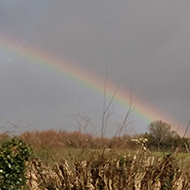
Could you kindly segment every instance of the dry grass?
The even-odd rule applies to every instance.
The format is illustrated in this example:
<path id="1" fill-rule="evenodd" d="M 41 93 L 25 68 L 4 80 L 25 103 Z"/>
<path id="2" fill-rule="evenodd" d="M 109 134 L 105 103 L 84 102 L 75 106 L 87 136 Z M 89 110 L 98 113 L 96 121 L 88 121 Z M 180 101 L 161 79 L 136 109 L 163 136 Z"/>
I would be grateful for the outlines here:
<path id="1" fill-rule="evenodd" d="M 182 170 L 182 162 L 176 159 L 176 155 L 168 155 L 163 158 L 157 157 L 146 151 L 141 152 L 141 151 L 132 152 L 122 156 L 114 153 L 110 149 L 106 152 L 102 151 L 96 154 L 92 154 L 86 159 L 74 160 L 73 165 L 69 165 L 66 160 L 62 159 L 62 161 L 58 163 L 57 162 L 51 166 L 44 165 L 40 160 L 32 160 L 29 164 L 29 169 L 27 174 L 28 178 L 28 184 L 31 189 L 47 189 L 51 190 L 55 189 L 82 190 L 131 190 L 171 190 L 169 189 L 178 190 L 186 190 L 190 189 L 190 171 L 186 170 Z"/>

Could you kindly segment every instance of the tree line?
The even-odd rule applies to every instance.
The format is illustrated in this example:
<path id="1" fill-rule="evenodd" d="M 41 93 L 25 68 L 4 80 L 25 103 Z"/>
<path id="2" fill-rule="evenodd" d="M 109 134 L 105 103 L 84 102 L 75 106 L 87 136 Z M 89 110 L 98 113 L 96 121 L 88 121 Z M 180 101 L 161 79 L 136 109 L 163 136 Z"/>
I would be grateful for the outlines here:
<path id="1" fill-rule="evenodd" d="M 190 151 L 190 138 L 184 136 L 182 137 L 175 131 L 171 129 L 171 125 L 159 120 L 160 121 L 155 121 L 151 123 L 148 127 L 148 134 L 147 132 L 143 134 L 142 134 L 138 136 L 147 139 L 147 144 L 146 142 L 147 148 L 155 150 L 176 150 L 176 148 L 177 148 L 183 151 Z"/>
<path id="2" fill-rule="evenodd" d="M 170 125 L 160 120 L 161 121 L 153 121 L 148 127 L 148 132 L 141 134 L 131 136 L 131 135 L 127 134 L 114 136 L 110 138 L 106 137 L 96 136 L 90 133 L 84 133 L 79 130 L 70 132 L 63 130 L 55 131 L 57 130 L 33 131 L 28 131 L 18 136 L 20 138 L 31 145 L 34 149 L 55 148 L 53 149 L 60 148 L 82 148 L 82 149 L 86 148 L 95 149 L 104 148 L 127 149 L 142 149 L 147 150 L 147 149 L 155 151 L 174 151 L 177 149 L 181 151 L 190 152 L 190 138 L 184 136 L 182 137 L 175 131 L 172 130 Z M 8 134 L 3 133 L 4 134 L 0 134 L 0 143 L 12 137 Z"/>

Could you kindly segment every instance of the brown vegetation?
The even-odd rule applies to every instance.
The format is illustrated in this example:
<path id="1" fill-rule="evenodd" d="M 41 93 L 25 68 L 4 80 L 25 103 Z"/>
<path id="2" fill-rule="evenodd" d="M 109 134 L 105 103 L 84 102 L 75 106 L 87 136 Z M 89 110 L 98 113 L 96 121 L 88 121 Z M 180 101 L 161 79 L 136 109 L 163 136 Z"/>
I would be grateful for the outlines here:
<path id="1" fill-rule="evenodd" d="M 116 148 L 120 147 L 124 148 L 128 148 L 133 145 L 135 144 L 131 142 L 131 137 L 127 135 L 125 135 L 121 137 L 105 138 L 105 137 L 101 138 L 101 137 L 94 136 L 91 134 L 86 133 L 82 133 L 79 131 L 72 132 L 62 131 L 47 130 L 39 132 L 41 131 L 26 132 L 20 136 L 22 140 L 32 145 L 35 149 L 39 149 L 43 147 L 54 148 L 62 147 L 62 148 L 66 147 L 79 148 L 89 148 L 93 149 L 102 148 Z"/>
<path id="2" fill-rule="evenodd" d="M 37 190 L 44 189 L 53 190 L 55 189 L 60 190 L 64 189 L 73 190 L 120 190 L 118 189 L 127 190 L 148 190 L 146 189 L 155 190 L 186 190 L 190 189 L 190 184 L 189 171 L 181 170 L 181 166 L 174 155 L 167 155 L 162 159 L 152 155 L 150 152 L 144 151 L 142 152 L 138 151 L 134 153 L 129 153 L 123 156 L 114 154 L 110 152 L 106 154 L 102 153 L 97 156 L 99 157 L 91 157 L 84 160 L 76 161 L 72 166 L 67 163 L 67 160 L 62 160 L 62 163 L 56 163 L 52 166 L 46 166 L 39 160 L 33 160 L 29 163 L 30 169 L 27 174 L 28 182 L 27 182 L 31 189 Z"/>

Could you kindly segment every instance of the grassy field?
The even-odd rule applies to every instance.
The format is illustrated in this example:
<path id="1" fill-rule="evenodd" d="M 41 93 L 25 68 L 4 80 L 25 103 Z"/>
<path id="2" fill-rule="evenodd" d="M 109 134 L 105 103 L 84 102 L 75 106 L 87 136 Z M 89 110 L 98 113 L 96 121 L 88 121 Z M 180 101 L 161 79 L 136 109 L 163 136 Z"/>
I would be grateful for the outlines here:
<path id="1" fill-rule="evenodd" d="M 144 151 L 140 150 L 122 149 L 113 149 L 107 148 L 103 149 L 99 149 L 83 148 L 85 149 L 79 148 L 74 148 L 70 147 L 62 148 L 61 147 L 53 148 L 44 147 L 39 150 L 35 150 L 35 156 L 39 158 L 45 162 L 49 164 L 53 163 L 55 161 L 59 162 L 59 160 L 64 159 L 66 159 L 70 164 L 74 161 L 80 160 L 87 159 L 91 158 L 93 156 L 97 156 L 101 154 L 105 155 L 119 155 L 123 156 L 129 154 L 133 154 L 139 151 L 142 152 Z M 151 152 L 147 150 L 151 155 L 159 158 L 162 159 L 167 156 L 171 154 L 175 156 L 176 160 L 178 160 L 182 161 L 187 164 L 190 164 L 190 155 L 189 153 L 181 152 L 175 152 L 171 153 L 171 152 L 151 151 Z"/>

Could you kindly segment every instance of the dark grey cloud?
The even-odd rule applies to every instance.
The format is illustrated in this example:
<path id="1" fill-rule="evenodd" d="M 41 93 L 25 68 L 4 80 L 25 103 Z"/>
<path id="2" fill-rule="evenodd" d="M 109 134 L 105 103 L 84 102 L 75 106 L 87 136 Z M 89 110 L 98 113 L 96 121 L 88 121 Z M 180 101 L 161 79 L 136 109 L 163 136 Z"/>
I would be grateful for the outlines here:
<path id="1" fill-rule="evenodd" d="M 170 0 L 166 1 L 162 0 L 158 1 L 147 0 L 141 1 L 126 0 L 88 1 L 60 0 L 54 1 L 9 0 L 0 2 L 0 40 L 11 37 L 16 39 L 20 44 L 20 49 L 30 45 L 35 49 L 40 49 L 55 57 L 70 61 L 74 66 L 85 68 L 104 81 L 107 67 L 108 73 L 108 80 L 116 85 L 123 74 L 124 75 L 121 86 L 129 92 L 131 79 L 134 96 L 163 113 L 175 118 L 175 125 L 185 125 L 188 120 L 190 108 L 189 103 L 189 97 L 190 89 L 188 84 L 189 80 L 189 49 L 190 43 L 189 38 L 190 26 L 189 21 L 190 15 L 189 11 L 190 3 L 186 1 Z M 14 55 L 1 47 L 0 52 L 0 85 L 2 90 L 0 94 L 0 112 L 2 125 L 6 125 L 7 120 L 31 125 L 31 129 L 38 128 L 53 128 L 74 129 L 73 119 L 69 116 L 79 111 L 90 117 L 99 130 L 101 123 L 101 119 L 103 99 L 102 95 L 82 85 L 73 79 L 57 73 L 40 65 L 33 64 L 32 61 Z M 110 129 L 109 134 L 113 133 L 116 121 L 121 122 L 127 109 L 117 106 L 110 122 Z M 133 120 L 135 121 L 132 126 L 138 132 L 145 131 L 148 123 L 134 113 Z"/>

